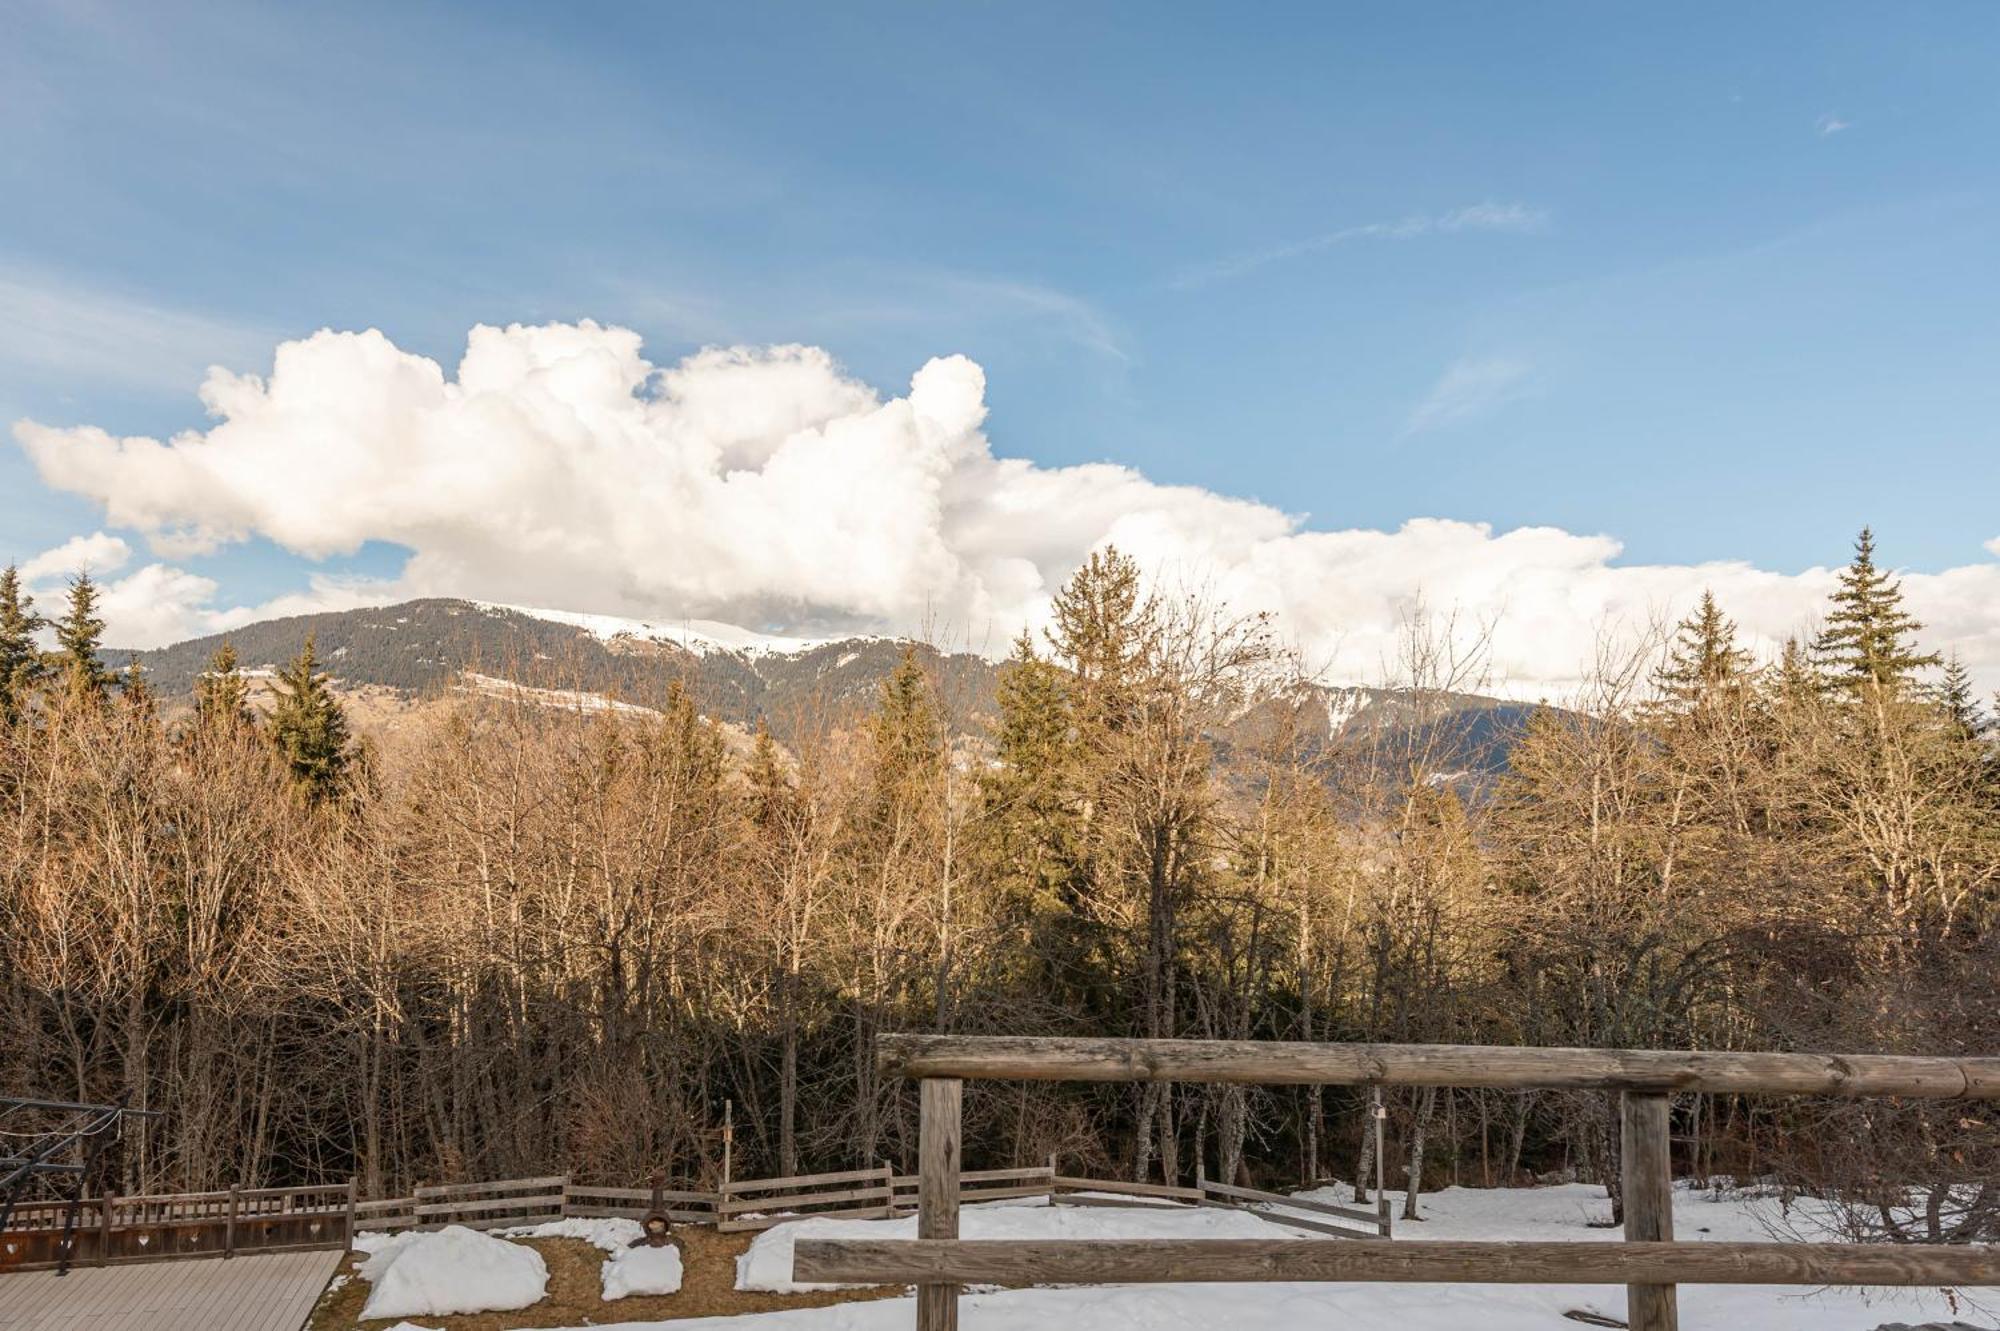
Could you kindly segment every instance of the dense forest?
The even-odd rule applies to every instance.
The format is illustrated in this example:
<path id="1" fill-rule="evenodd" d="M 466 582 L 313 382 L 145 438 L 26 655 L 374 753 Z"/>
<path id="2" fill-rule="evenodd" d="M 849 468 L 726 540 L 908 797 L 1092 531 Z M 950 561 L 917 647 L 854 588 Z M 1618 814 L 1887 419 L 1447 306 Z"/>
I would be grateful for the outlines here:
<path id="1" fill-rule="evenodd" d="M 1449 727 L 1402 725 L 1336 751 L 1300 740 L 1323 703 L 1261 620 L 1158 591 L 1117 551 L 1092 556 L 1058 597 L 1046 635 L 1016 643 L 977 743 L 935 673 L 936 655 L 908 651 L 869 705 L 808 709 L 735 744 L 678 688 L 654 712 L 532 706 L 497 697 L 445 696 L 393 751 L 354 735 L 309 641 L 258 704 L 226 644 L 196 682 L 193 707 L 168 706 L 138 670 L 109 671 L 87 577 L 47 625 L 9 572 L 0 593 L 0 1087 L 166 1109 L 112 1164 L 124 1190 L 361 1178 L 364 1189 L 569 1169 L 588 1179 L 715 1178 L 729 1103 L 738 1176 L 914 1159 L 913 1094 L 875 1075 L 870 1038 L 884 1030 L 1984 1053 L 2000 1048 L 2000 756 L 1964 670 L 1928 652 L 1865 532 L 1816 633 L 1754 661 L 1713 599 L 1639 648 L 1606 649 L 1584 694 L 1528 715 L 1497 781 L 1465 785 Z M 1688 1097 L 1675 1102 L 1676 1168 L 1696 1177 L 1810 1190 L 1842 1200 L 1856 1235 L 2000 1240 L 2000 1124 L 1958 1105 Z M 1041 1161 L 1158 1180 L 1372 1178 L 1362 1097 L 1341 1088 L 969 1086 L 967 1164 Z M 1391 1094 L 1391 1179 L 1480 1185 L 1563 1171 L 1616 1186 L 1616 1128 L 1605 1096 L 1431 1090 Z M 1395 681 L 1421 716 L 1481 682 L 1479 635 L 1413 616 Z"/>

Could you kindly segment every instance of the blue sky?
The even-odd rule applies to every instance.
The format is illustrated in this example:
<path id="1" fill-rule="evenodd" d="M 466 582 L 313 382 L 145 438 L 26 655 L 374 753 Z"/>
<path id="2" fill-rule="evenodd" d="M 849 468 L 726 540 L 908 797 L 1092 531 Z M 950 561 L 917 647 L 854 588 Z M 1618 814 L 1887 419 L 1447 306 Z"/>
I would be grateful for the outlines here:
<path id="1" fill-rule="evenodd" d="M 638 329 L 656 365 L 712 343 L 811 343 L 890 394 L 931 356 L 962 352 L 984 367 L 994 450 L 1052 467 L 1099 459 L 1305 515 L 1313 529 L 1390 528 L 1418 516 L 1611 534 L 1628 562 L 1746 561 L 1783 573 L 1841 561 L 1854 528 L 1872 521 L 1891 560 L 1917 571 L 1980 563 L 2000 529 L 2000 11 L 1988 4 L 1215 6 L 1129 5 L 111 5 L 0 0 L 0 417 L 159 435 L 207 424 L 193 393 L 207 364 L 268 372 L 273 343 L 321 328 L 372 328 L 451 367 L 472 324 L 594 319 Z M 0 557 L 24 557 L 105 523 L 97 503 L 45 487 L 19 448 L 0 451 Z M 244 601 L 298 586 L 308 565 L 262 536 L 181 561 Z M 392 575 L 403 548 L 374 540 L 310 567 Z"/>

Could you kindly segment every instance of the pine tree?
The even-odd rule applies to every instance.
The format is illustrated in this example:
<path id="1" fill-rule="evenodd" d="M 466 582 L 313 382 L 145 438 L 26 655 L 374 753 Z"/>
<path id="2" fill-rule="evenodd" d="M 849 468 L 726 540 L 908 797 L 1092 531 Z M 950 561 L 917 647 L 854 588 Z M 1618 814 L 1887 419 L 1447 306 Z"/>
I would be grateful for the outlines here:
<path id="1" fill-rule="evenodd" d="M 342 710 L 316 660 L 315 638 L 309 634 L 298 656 L 274 679 L 275 701 L 270 714 L 270 736 L 289 768 L 296 787 L 310 803 L 319 804 L 337 798 L 343 791 L 353 758 L 348 727 Z"/>
<path id="2" fill-rule="evenodd" d="M 1942 678 L 1937 690 L 1938 702 L 1951 728 L 1965 740 L 1979 740 L 1987 734 L 1991 724 L 1980 704 L 1970 675 L 1961 658 L 1954 653 L 1944 665 Z"/>
<path id="3" fill-rule="evenodd" d="M 41 655 L 34 640 L 35 633 L 47 624 L 35 611 L 33 599 L 22 587 L 16 567 L 10 564 L 0 572 L 0 724 L 9 723 L 25 713 L 30 698 L 44 671 Z"/>
<path id="4" fill-rule="evenodd" d="M 905 649 L 897 667 L 884 682 L 872 727 L 875 800 L 877 820 L 892 821 L 898 812 L 922 802 L 944 760 L 943 726 L 931 693 L 931 686 L 912 645 Z"/>
<path id="5" fill-rule="evenodd" d="M 1779 661 L 1770 672 L 1771 689 L 1779 701 L 1795 704 L 1818 698 L 1822 695 L 1822 680 L 1811 659 L 1808 651 L 1795 636 L 1785 641 Z"/>
<path id="6" fill-rule="evenodd" d="M 764 719 L 758 721 L 753 747 L 746 774 L 748 783 L 748 812 L 751 823 L 765 835 L 774 835 L 784 828 L 794 809 L 795 795 L 781 759 L 780 751 Z"/>
<path id="7" fill-rule="evenodd" d="M 1704 590 L 1698 608 L 1678 625 L 1667 659 L 1655 673 L 1655 682 L 1667 706 L 1676 711 L 1689 711 L 1701 702 L 1741 682 L 1750 662 L 1749 653 L 1736 646 L 1736 625 L 1723 614 L 1711 591 Z"/>
<path id="8" fill-rule="evenodd" d="M 1913 636 L 1923 626 L 1903 610 L 1900 584 L 1875 564 L 1872 530 L 1864 528 L 1857 539 L 1854 560 L 1842 571 L 1825 624 L 1815 644 L 1815 657 L 1833 685 L 1853 692 L 1872 687 L 1899 691 L 1912 685 L 1917 670 L 1942 664 L 1939 655 L 1919 653 Z"/>
<path id="9" fill-rule="evenodd" d="M 158 715 L 157 700 L 149 683 L 143 665 L 134 657 L 129 660 L 126 668 L 119 677 L 120 689 L 120 702 L 131 715 L 148 722 L 156 720 Z"/>
<path id="10" fill-rule="evenodd" d="M 98 593 L 96 585 L 86 572 L 78 574 L 69 587 L 68 602 L 64 615 L 56 624 L 57 667 L 65 696 L 76 701 L 101 702 L 107 694 L 114 677 L 103 667 L 100 657 L 104 621 L 97 615 Z"/>
<path id="11" fill-rule="evenodd" d="M 1015 644 L 1014 653 L 1002 669 L 997 688 L 999 716 L 995 739 L 995 763 L 980 779 L 981 802 L 990 837 L 1003 862 L 998 876 L 1005 886 L 1044 908 L 1063 899 L 1075 885 L 1077 823 L 1073 795 L 1075 748 L 1066 673 L 1038 655 L 1032 638 L 1024 632 Z"/>
<path id="12" fill-rule="evenodd" d="M 1048 638 L 1061 664 L 1068 668 L 1075 681 L 1074 703 L 1079 724 L 1087 730 L 1099 726 L 1116 730 L 1124 725 L 1123 713 L 1153 641 L 1156 616 L 1153 602 L 1143 594 L 1138 564 L 1112 546 L 1092 554 L 1055 595 Z"/>
<path id="13" fill-rule="evenodd" d="M 233 728 L 251 724 L 253 718 L 249 703 L 249 689 L 240 669 L 239 658 L 231 642 L 227 638 L 212 656 L 208 668 L 196 679 L 195 688 L 197 721 L 201 728 L 211 733 L 223 733 Z"/>

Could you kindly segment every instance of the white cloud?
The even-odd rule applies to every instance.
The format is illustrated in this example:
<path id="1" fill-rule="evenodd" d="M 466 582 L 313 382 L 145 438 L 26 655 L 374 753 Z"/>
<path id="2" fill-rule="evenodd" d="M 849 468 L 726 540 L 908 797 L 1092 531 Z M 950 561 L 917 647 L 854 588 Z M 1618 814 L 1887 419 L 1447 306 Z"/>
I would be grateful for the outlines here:
<path id="1" fill-rule="evenodd" d="M 131 553 L 129 545 L 120 538 L 101 531 L 88 535 L 80 535 L 24 561 L 19 567 L 19 575 L 25 583 L 32 584 L 71 577 L 80 572 L 88 572 L 94 577 L 116 570 L 128 562 Z"/>
<path id="2" fill-rule="evenodd" d="M 1352 225 L 1279 246 L 1246 252 L 1185 270 L 1171 284 L 1183 290 L 1239 276 L 1272 263 L 1299 257 L 1359 240 L 1405 240 L 1433 234 L 1478 231 L 1530 234 L 1546 230 L 1550 218 L 1546 212 L 1517 203 L 1482 202 L 1440 214 L 1414 214 L 1395 220 Z"/>
<path id="3" fill-rule="evenodd" d="M 1415 602 L 1495 621 L 1493 669 L 1507 691 L 1530 696 L 1565 691 L 1588 664 L 1605 626 L 1632 631 L 1680 614 L 1709 586 L 1758 647 L 1770 652 L 1822 605 L 1832 570 L 1783 575 L 1738 563 L 1620 566 L 1615 539 L 1542 527 L 1497 532 L 1482 524 L 1417 518 L 1394 530 L 1313 531 L 1284 511 L 1103 464 L 1050 468 L 994 453 L 985 434 L 985 374 L 956 355 L 922 366 L 904 395 L 885 398 L 811 347 L 708 350 L 656 371 L 633 332 L 589 324 L 475 329 L 455 374 L 372 333 L 322 333 L 280 346 L 269 379 L 213 371 L 201 391 L 217 423 L 164 441 L 19 422 L 14 433 L 47 483 L 103 503 L 111 526 L 143 531 L 165 552 L 260 537 L 310 557 L 352 551 L 369 539 L 399 543 L 415 553 L 394 582 L 322 582 L 273 606 L 217 608 L 210 581 L 154 563 L 106 589 L 113 642 L 142 646 L 273 614 L 442 594 L 665 620 L 701 617 L 779 631 L 936 629 L 950 641 L 1001 652 L 1018 629 L 1043 621 L 1053 592 L 1091 549 L 1115 542 L 1165 577 L 1199 582 L 1238 610 L 1268 610 L 1330 679 L 1371 680 L 1395 653 L 1400 619 Z M 1989 674 L 2000 670 L 2000 561 L 1904 578 L 1912 610 L 1931 625 L 1928 640 Z M 1509 384 L 1521 376 L 1486 371 L 1464 381 Z"/>
<path id="4" fill-rule="evenodd" d="M 1833 135 L 1853 127 L 1851 122 L 1844 120 L 1830 112 L 1820 116 L 1816 123 L 1819 134 L 1824 137 Z"/>
<path id="5" fill-rule="evenodd" d="M 1534 367 L 1526 358 L 1509 355 L 1464 358 L 1449 366 L 1405 423 L 1405 434 L 1416 434 L 1451 426 L 1490 412 L 1523 395 L 1531 385 Z"/>

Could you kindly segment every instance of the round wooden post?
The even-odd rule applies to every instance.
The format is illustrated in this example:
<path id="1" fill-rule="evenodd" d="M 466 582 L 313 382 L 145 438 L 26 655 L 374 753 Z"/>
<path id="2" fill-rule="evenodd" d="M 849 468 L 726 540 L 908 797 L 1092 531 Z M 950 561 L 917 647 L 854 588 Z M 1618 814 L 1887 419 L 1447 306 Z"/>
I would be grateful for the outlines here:
<path id="1" fill-rule="evenodd" d="M 1666 1093 L 1628 1091 L 1621 1094 L 1621 1158 L 1624 1231 L 1627 1241 L 1669 1241 L 1673 1238 L 1671 1169 L 1669 1123 L 1670 1098 Z M 1627 1286 L 1628 1323 L 1632 1331 L 1678 1331 L 1677 1294 L 1675 1285 L 1637 1284 Z"/>
<path id="2" fill-rule="evenodd" d="M 228 1189 L 227 1214 L 225 1225 L 223 1258 L 227 1259 L 233 1257 L 235 1251 L 237 1226 L 240 1206 L 240 1184 L 232 1183 Z"/>
<path id="3" fill-rule="evenodd" d="M 956 1079 L 925 1079 L 920 1082 L 920 1130 L 918 1172 L 918 1236 L 922 1239 L 957 1239 L 958 1233 L 961 1149 L 962 1082 Z M 917 1290 L 917 1331 L 956 1331 L 958 1324 L 958 1285 L 922 1283 Z"/>
<path id="4" fill-rule="evenodd" d="M 1386 1177 L 1386 1139 L 1385 1132 L 1388 1113 L 1380 1087 L 1375 1087 L 1371 1097 L 1370 1128 L 1374 1135 L 1375 1190 L 1377 1210 L 1377 1229 L 1380 1236 L 1386 1238 L 1392 1235 L 1392 1211 L 1385 1189 Z"/>

